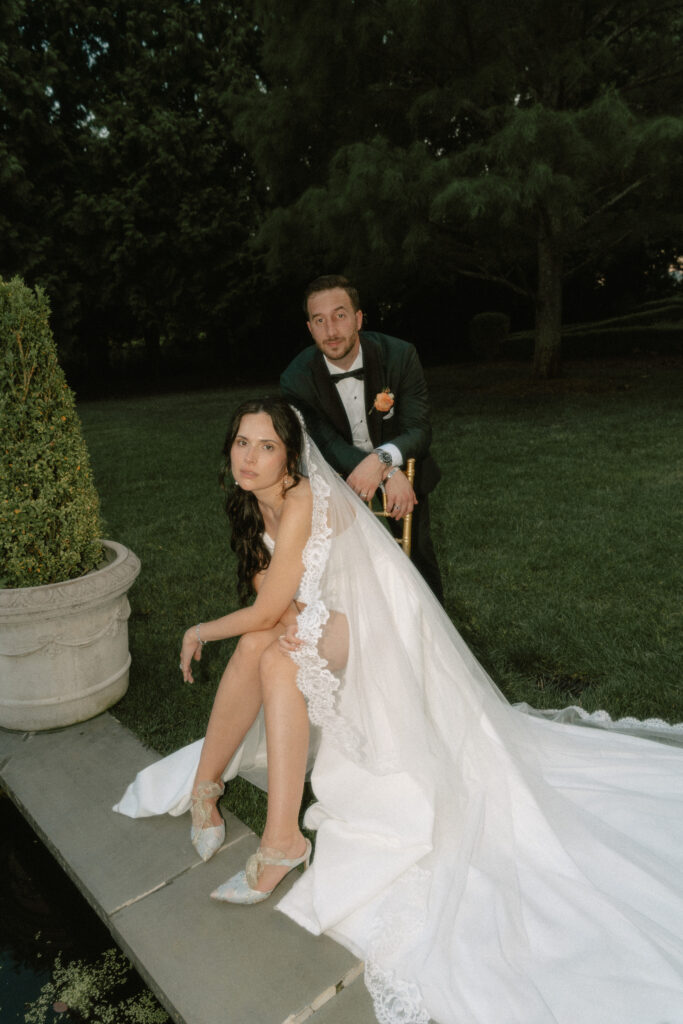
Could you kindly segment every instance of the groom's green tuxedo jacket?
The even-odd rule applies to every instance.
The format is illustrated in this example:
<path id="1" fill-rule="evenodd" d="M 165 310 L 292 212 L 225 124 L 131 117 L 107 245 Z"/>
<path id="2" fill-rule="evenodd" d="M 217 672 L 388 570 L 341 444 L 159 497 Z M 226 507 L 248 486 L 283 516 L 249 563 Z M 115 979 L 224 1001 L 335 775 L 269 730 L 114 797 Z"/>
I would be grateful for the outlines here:
<path id="1" fill-rule="evenodd" d="M 365 408 L 371 440 L 375 446 L 390 442 L 400 450 L 405 463 L 409 457 L 417 459 L 416 494 L 427 494 L 437 484 L 441 474 L 429 451 L 431 436 L 430 414 L 426 382 L 415 348 L 405 341 L 375 332 L 360 332 L 364 368 Z M 281 389 L 287 400 L 301 411 L 309 431 L 327 461 L 346 477 L 367 454 L 352 445 L 351 430 L 345 410 L 322 353 L 313 345 L 299 354 L 284 371 L 280 380 Z M 386 388 L 394 394 L 394 405 L 387 414 L 374 409 L 375 396 Z"/>

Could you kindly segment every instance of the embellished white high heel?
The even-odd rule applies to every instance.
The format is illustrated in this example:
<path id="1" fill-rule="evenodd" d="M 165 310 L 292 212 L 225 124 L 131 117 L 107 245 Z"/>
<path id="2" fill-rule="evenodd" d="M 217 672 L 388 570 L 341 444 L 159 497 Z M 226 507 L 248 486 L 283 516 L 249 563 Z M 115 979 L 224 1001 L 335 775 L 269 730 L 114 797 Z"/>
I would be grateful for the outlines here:
<path id="1" fill-rule="evenodd" d="M 211 826 L 211 812 L 218 799 L 224 792 L 224 784 L 211 781 L 204 781 L 197 784 L 196 789 L 191 798 L 191 807 L 192 823 L 190 835 L 192 844 L 202 860 L 206 862 L 216 853 L 223 843 L 225 838 L 225 822 L 218 826 Z"/>
<path id="2" fill-rule="evenodd" d="M 280 881 L 293 869 L 303 863 L 305 870 L 309 865 L 312 848 L 310 841 L 306 840 L 306 851 L 298 858 L 288 859 L 280 851 L 270 848 L 261 848 L 247 860 L 246 869 L 236 874 L 211 893 L 211 898 L 235 904 L 251 905 L 264 901 L 270 896 L 279 883 L 267 892 L 254 889 L 265 866 L 287 867 L 289 869 Z"/>

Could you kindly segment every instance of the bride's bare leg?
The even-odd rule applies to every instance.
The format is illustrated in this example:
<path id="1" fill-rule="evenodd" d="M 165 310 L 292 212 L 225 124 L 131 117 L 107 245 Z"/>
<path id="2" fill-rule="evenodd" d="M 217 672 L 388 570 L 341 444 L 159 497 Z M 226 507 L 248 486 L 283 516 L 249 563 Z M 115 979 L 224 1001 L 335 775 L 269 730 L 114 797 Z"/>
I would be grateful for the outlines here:
<path id="1" fill-rule="evenodd" d="M 263 653 L 276 639 L 280 630 L 276 629 L 242 635 L 227 665 L 216 693 L 200 758 L 193 788 L 193 794 L 200 782 L 220 780 L 223 771 L 256 718 L 262 703 L 261 684 L 259 666 Z M 214 803 L 210 819 L 211 825 L 221 825 L 222 819 Z"/>
<path id="2" fill-rule="evenodd" d="M 297 667 L 287 654 L 282 653 L 275 641 L 263 654 L 260 664 L 261 687 L 265 716 L 268 762 L 268 807 L 266 824 L 260 847 L 278 850 L 289 858 L 296 858 L 305 852 L 306 842 L 298 826 L 298 818 L 303 794 L 309 739 L 309 721 L 305 701 L 296 684 Z M 272 889 L 287 872 L 287 868 L 265 866 L 258 882 L 258 889 L 265 891 Z"/>

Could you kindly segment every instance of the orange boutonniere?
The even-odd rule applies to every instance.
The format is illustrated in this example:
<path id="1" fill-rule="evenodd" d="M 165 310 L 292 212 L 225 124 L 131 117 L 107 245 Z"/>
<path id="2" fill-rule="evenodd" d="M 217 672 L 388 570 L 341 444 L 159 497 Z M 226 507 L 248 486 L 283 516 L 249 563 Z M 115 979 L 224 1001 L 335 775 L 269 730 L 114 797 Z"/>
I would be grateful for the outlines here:
<path id="1" fill-rule="evenodd" d="M 395 399 L 393 394 L 387 386 L 383 390 L 376 395 L 372 408 L 380 412 L 385 413 L 389 411 L 393 407 Z"/>

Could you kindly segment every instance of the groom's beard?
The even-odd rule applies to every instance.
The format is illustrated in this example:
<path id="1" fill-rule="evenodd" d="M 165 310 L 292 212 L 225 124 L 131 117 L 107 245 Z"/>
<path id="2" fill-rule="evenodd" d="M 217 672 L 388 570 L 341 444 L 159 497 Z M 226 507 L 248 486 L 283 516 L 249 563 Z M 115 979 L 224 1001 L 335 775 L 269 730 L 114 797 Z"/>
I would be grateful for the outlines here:
<path id="1" fill-rule="evenodd" d="M 357 344 L 360 339 L 356 331 L 351 338 L 337 337 L 318 342 L 318 346 L 326 357 L 330 362 L 337 362 L 347 357 Z M 334 346 L 332 349 L 328 346 Z"/>

